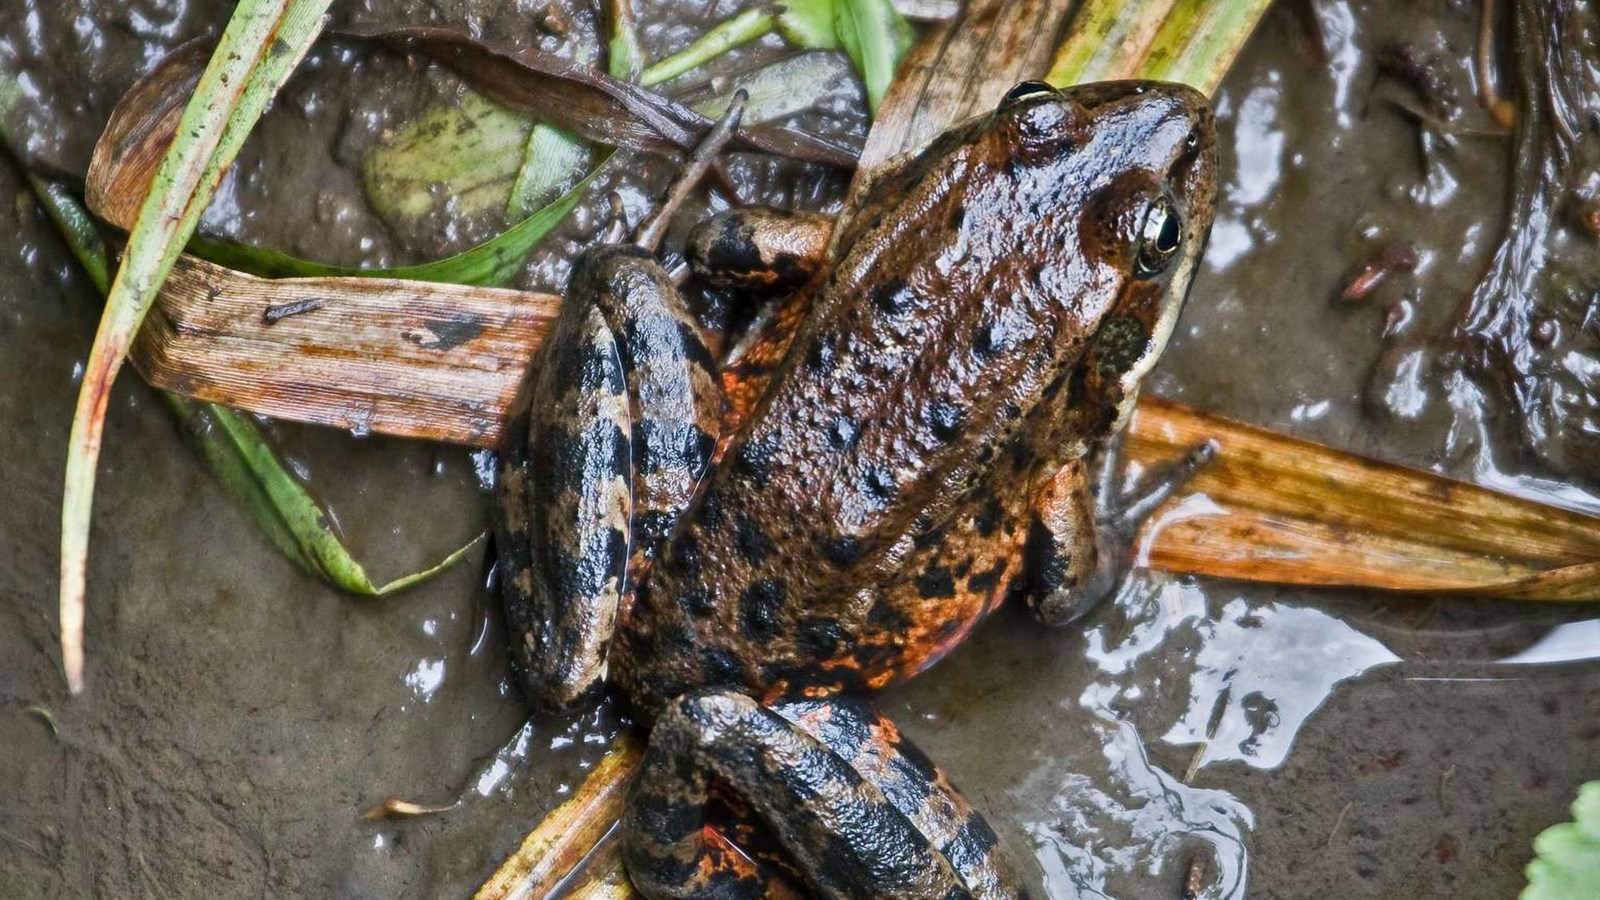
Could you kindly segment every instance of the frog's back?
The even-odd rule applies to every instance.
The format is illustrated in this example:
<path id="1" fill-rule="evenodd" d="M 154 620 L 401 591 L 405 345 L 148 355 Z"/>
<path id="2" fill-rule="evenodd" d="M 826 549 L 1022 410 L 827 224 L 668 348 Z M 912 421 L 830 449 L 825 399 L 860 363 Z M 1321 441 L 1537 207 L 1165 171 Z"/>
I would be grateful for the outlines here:
<path id="1" fill-rule="evenodd" d="M 837 261 L 778 372 L 636 595 L 623 623 L 617 675 L 625 692 L 645 709 L 702 684 L 740 685 L 760 695 L 875 688 L 918 671 L 941 656 L 1002 600 L 1018 571 L 1033 500 L 1062 462 L 1114 419 L 1114 410 L 1074 401 L 1086 390 L 1078 361 L 1121 283 L 1088 222 L 1112 178 L 1084 135 L 1063 135 L 1065 149 L 1048 158 L 1017 158 L 1015 124 L 995 115 L 948 134 L 926 154 L 881 181 L 839 237 Z"/>

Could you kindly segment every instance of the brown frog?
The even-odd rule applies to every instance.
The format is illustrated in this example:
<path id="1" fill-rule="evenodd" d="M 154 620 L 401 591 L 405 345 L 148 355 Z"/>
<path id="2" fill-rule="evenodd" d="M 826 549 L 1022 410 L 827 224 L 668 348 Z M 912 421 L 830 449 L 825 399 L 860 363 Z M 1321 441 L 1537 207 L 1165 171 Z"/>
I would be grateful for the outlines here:
<path id="1" fill-rule="evenodd" d="M 714 359 L 667 272 L 639 245 L 598 246 L 577 261 L 563 313 L 539 357 L 525 442 L 504 454 L 499 505 L 506 613 L 523 688 L 536 707 L 563 710 L 592 697 L 607 681 L 652 734 L 624 824 L 624 852 L 631 878 L 648 897 L 766 897 L 799 890 L 830 897 L 1014 897 L 1022 893 L 997 851 L 994 832 L 863 697 L 931 666 L 1013 593 L 1049 624 L 1070 622 L 1092 606 L 1127 560 L 1131 527 L 1200 461 L 1129 491 L 1097 490 L 1090 460 L 1125 423 L 1141 382 L 1170 337 L 1213 215 L 1215 162 L 1212 116 L 1202 95 L 1181 86 L 1123 81 L 1058 90 L 1033 81 L 1013 88 L 993 113 L 968 122 L 878 176 L 836 228 L 821 218 L 744 210 L 712 218 L 690 237 L 689 255 L 699 273 L 790 291 L 723 360 Z M 652 245 L 662 230 L 659 216 L 639 242 Z"/>

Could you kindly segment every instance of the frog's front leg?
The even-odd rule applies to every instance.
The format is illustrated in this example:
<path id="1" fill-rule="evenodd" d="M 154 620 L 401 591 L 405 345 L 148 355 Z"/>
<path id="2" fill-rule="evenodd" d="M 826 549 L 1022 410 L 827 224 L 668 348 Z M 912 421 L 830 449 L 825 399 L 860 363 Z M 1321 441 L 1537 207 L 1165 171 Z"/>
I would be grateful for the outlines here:
<path id="1" fill-rule="evenodd" d="M 529 702 L 544 711 L 561 711 L 592 698 L 603 685 L 619 606 L 688 502 L 714 445 L 722 403 L 712 361 L 671 279 L 647 251 L 628 245 L 598 247 L 584 254 L 576 264 L 563 311 L 544 346 L 532 390 L 525 444 L 504 454 L 498 495 L 504 607 L 517 669 Z"/>
<path id="2" fill-rule="evenodd" d="M 721 691 L 687 695 L 670 704 L 652 729 L 649 748 L 624 821 L 624 854 L 633 884 L 650 898 L 752 898 L 782 896 L 793 890 L 777 871 L 798 872 L 807 889 L 828 898 L 999 898 L 1024 896 L 998 853 L 996 835 L 915 747 L 865 701 L 845 698 L 783 702 L 769 708 L 738 692 Z M 782 862 L 754 862 L 717 829 L 707 810 L 716 797 L 728 797 L 746 809 L 781 850 Z"/>
<path id="3" fill-rule="evenodd" d="M 696 275 L 714 284 L 755 289 L 775 290 L 799 287 L 809 283 L 822 270 L 835 222 L 833 217 L 820 214 L 785 211 L 767 207 L 741 207 L 715 215 L 696 226 L 686 242 L 685 253 Z"/>
<path id="4" fill-rule="evenodd" d="M 1132 562 L 1133 546 L 1138 530 L 1148 516 L 1194 476 L 1211 458 L 1215 449 L 1209 444 L 1198 445 L 1177 463 L 1150 471 L 1128 491 L 1120 490 L 1118 441 L 1098 448 L 1093 459 L 1074 458 L 1055 473 L 1036 499 L 1026 547 L 1026 601 L 1035 614 L 1048 625 L 1064 625 L 1080 619 L 1109 595 Z"/>

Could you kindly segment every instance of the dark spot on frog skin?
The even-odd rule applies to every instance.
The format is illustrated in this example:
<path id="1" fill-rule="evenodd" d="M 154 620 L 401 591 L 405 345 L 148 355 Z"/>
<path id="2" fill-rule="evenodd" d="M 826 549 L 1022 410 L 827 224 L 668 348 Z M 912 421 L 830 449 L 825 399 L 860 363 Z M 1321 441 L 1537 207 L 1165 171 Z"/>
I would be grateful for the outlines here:
<path id="1" fill-rule="evenodd" d="M 940 566 L 935 566 L 927 569 L 917 576 L 916 582 L 919 595 L 926 599 L 931 599 L 945 597 L 953 597 L 955 593 L 955 586 L 953 577 L 950 569 Z"/>
<path id="2" fill-rule="evenodd" d="M 1072 557 L 1056 541 L 1054 536 L 1037 517 L 1030 524 L 1024 552 L 1026 567 L 1034 592 L 1042 595 L 1055 591 L 1065 583 Z"/>
<path id="3" fill-rule="evenodd" d="M 764 264 L 759 247 L 752 238 L 750 230 L 733 217 L 720 220 L 717 233 L 708 241 L 705 263 L 710 269 L 740 273 L 755 272 L 763 268 Z"/>
<path id="4" fill-rule="evenodd" d="M 737 471 L 750 477 L 757 487 L 766 487 L 771 479 L 773 458 L 777 450 L 774 442 L 770 439 L 753 439 L 744 443 L 737 452 L 736 459 Z"/>
<path id="5" fill-rule="evenodd" d="M 635 529 L 642 541 L 652 544 L 656 544 L 666 537 L 676 523 L 677 519 L 674 515 L 660 510 L 648 510 L 637 516 L 635 520 Z"/>
<path id="6" fill-rule="evenodd" d="M 859 423 L 851 417 L 841 416 L 831 423 L 827 431 L 828 440 L 831 447 L 836 450 L 843 451 L 850 449 L 854 444 L 860 430 Z"/>
<path id="7" fill-rule="evenodd" d="M 914 548 L 924 549 L 941 544 L 947 536 L 948 529 L 943 525 L 930 527 L 924 530 L 914 532 L 912 536 Z"/>
<path id="8" fill-rule="evenodd" d="M 824 550 L 829 561 L 841 567 L 848 567 L 859 561 L 864 550 L 863 543 L 857 538 L 850 536 L 841 536 L 828 543 Z"/>
<path id="9" fill-rule="evenodd" d="M 897 633 L 909 627 L 912 623 L 911 618 L 889 600 L 880 600 L 871 607 L 868 613 L 867 620 L 876 630 L 893 633 Z"/>
<path id="10" fill-rule="evenodd" d="M 969 591 L 976 593 L 985 594 L 990 592 L 998 585 L 999 581 L 1007 566 L 1006 561 L 1002 560 L 997 562 L 987 570 L 974 574 L 969 580 L 967 586 Z"/>
<path id="11" fill-rule="evenodd" d="M 709 592 L 703 585 L 695 584 L 683 589 L 678 598 L 678 605 L 689 618 L 698 620 L 710 616 L 716 609 L 716 604 Z"/>
<path id="12" fill-rule="evenodd" d="M 899 490 L 899 486 L 893 471 L 889 467 L 878 465 L 869 465 L 863 475 L 862 485 L 867 495 L 879 504 L 886 504 L 894 499 Z"/>
<path id="13" fill-rule="evenodd" d="M 702 650 L 700 654 L 700 663 L 707 677 L 706 684 L 721 685 L 737 684 L 742 676 L 742 671 L 737 655 L 724 648 L 709 647 Z"/>
<path id="14" fill-rule="evenodd" d="M 956 834 L 942 849 L 944 853 L 954 867 L 959 871 L 982 864 L 990 855 L 998 843 L 998 837 L 989 825 L 976 813 L 969 815 Z"/>
<path id="15" fill-rule="evenodd" d="M 753 640 L 766 641 L 776 637 L 781 627 L 779 613 L 787 597 L 787 587 L 781 580 L 768 578 L 756 581 L 745 590 L 740 599 L 740 616 L 741 626 L 746 635 Z"/>
<path id="16" fill-rule="evenodd" d="M 1009 350 L 1014 346 L 1015 336 L 1012 330 L 1003 322 L 992 320 L 979 325 L 973 337 L 974 352 L 981 358 L 985 359 Z"/>
<path id="17" fill-rule="evenodd" d="M 702 556 L 698 538 L 692 529 L 686 529 L 671 546 L 671 561 L 675 569 L 687 580 L 696 582 L 700 579 L 702 568 Z"/>
<path id="18" fill-rule="evenodd" d="M 975 515 L 973 522 L 974 527 L 979 536 L 986 537 L 992 536 L 998 528 L 1004 516 L 1003 507 L 998 497 L 991 496 L 983 504 Z"/>
<path id="19" fill-rule="evenodd" d="M 819 336 L 809 349 L 806 356 L 806 365 L 810 370 L 819 374 L 828 374 L 833 370 L 837 363 L 836 339 L 826 336 Z"/>
<path id="20" fill-rule="evenodd" d="M 887 314 L 892 315 L 903 313 L 914 307 L 917 298 L 902 279 L 892 278 L 875 289 L 872 295 L 874 303 L 878 309 Z"/>
<path id="21" fill-rule="evenodd" d="M 706 531 L 714 531 L 720 528 L 724 524 L 725 516 L 723 505 L 724 500 L 720 492 L 713 490 L 707 493 L 699 511 L 699 523 Z"/>
<path id="22" fill-rule="evenodd" d="M 933 401 L 924 411 L 924 420 L 935 438 L 943 442 L 951 442 L 959 437 L 965 425 L 965 410 L 954 403 L 942 399 Z"/>
<path id="23" fill-rule="evenodd" d="M 716 364 L 712 357 L 703 337 L 691 322 L 679 320 L 677 324 L 680 333 L 679 339 L 689 362 L 697 367 L 709 371 L 716 370 Z"/>
<path id="24" fill-rule="evenodd" d="M 809 657 L 817 659 L 828 659 L 837 655 L 848 636 L 846 629 L 836 620 L 823 617 L 816 617 L 802 620 L 796 629 L 796 642 L 800 649 Z"/>
<path id="25" fill-rule="evenodd" d="M 740 515 L 736 524 L 735 531 L 736 544 L 743 558 L 753 565 L 760 565 L 770 554 L 774 548 L 772 543 L 754 516 Z"/>
<path id="26" fill-rule="evenodd" d="M 953 206 L 948 222 L 950 229 L 958 232 L 964 227 L 966 219 L 967 211 L 965 205 L 958 203 Z"/>

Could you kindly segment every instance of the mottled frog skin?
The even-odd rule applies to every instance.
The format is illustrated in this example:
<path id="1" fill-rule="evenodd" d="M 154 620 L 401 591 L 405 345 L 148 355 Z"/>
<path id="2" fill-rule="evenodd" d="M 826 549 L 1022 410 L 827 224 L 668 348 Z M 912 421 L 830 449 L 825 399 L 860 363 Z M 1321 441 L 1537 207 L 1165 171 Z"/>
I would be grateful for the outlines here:
<path id="1" fill-rule="evenodd" d="M 499 525 L 507 619 L 525 692 L 539 708 L 568 709 L 609 683 L 652 735 L 625 825 L 625 855 L 634 883 L 650 897 L 1019 897 L 990 830 L 918 751 L 861 697 L 920 672 L 949 652 L 1009 596 L 1019 594 L 1045 622 L 1067 623 L 1088 609 L 1127 560 L 1093 494 L 1090 458 L 1125 423 L 1142 379 L 1170 337 L 1213 214 L 1215 165 L 1212 117 L 1202 96 L 1181 86 L 1123 81 L 1058 91 L 1034 82 L 1017 86 L 993 113 L 966 123 L 877 177 L 838 225 L 817 218 L 748 210 L 712 218 L 691 237 L 689 253 L 697 273 L 787 292 L 724 359 L 715 359 L 665 271 L 641 248 L 600 246 L 578 261 L 564 310 L 538 361 L 525 443 L 504 454 Z"/>

